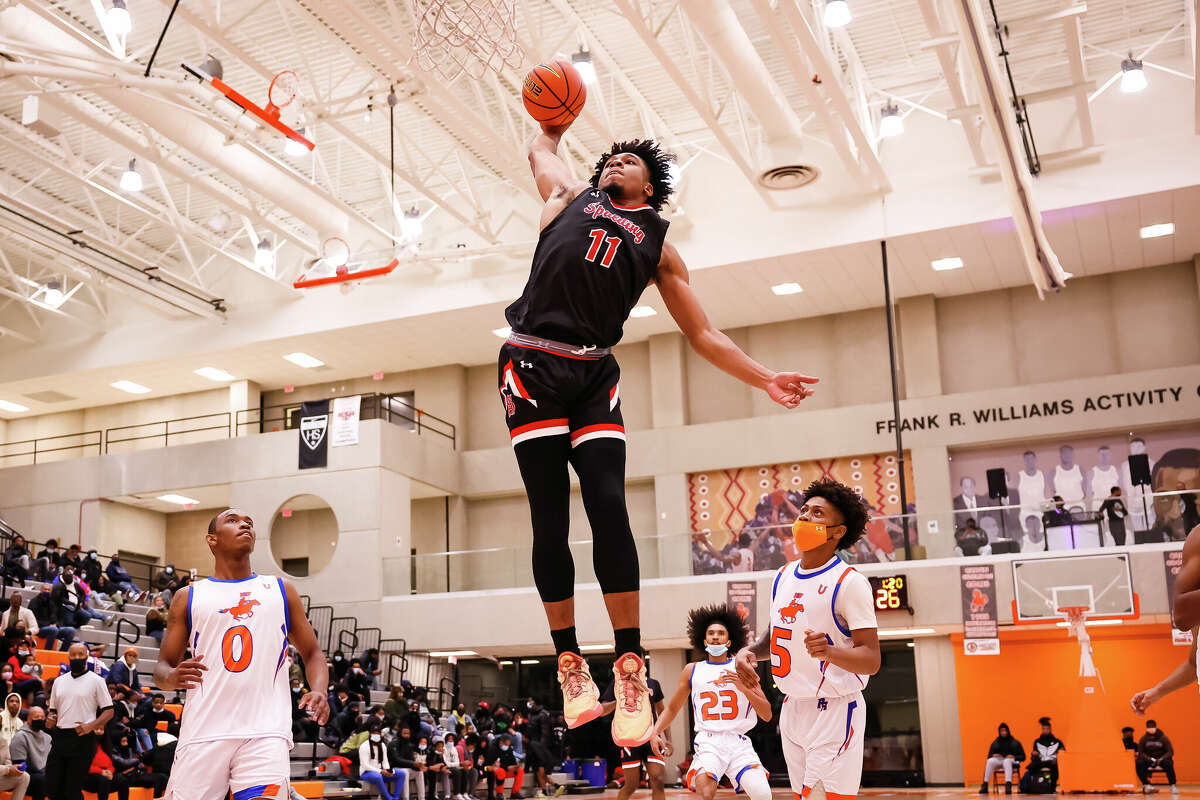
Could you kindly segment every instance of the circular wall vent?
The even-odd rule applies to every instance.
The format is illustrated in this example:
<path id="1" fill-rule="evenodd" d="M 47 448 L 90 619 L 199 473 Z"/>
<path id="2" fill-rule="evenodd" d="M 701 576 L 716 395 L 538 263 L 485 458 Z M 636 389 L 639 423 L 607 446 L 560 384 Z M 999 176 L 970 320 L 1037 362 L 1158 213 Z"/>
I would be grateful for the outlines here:
<path id="1" fill-rule="evenodd" d="M 762 173 L 759 177 L 759 181 L 765 188 L 773 190 L 789 190 L 799 188 L 809 184 L 818 179 L 821 171 L 815 166 L 800 164 L 793 164 L 770 168 Z"/>

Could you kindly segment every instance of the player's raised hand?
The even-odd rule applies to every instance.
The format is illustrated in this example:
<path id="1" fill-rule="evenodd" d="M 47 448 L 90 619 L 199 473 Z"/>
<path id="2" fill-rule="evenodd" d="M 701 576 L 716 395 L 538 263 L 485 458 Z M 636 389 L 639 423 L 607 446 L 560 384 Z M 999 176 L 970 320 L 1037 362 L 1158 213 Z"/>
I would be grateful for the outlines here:
<path id="1" fill-rule="evenodd" d="M 175 689 L 190 689 L 199 687 L 202 682 L 203 674 L 208 668 L 202 662 L 202 656 L 198 655 L 191 658 L 183 660 L 171 671 Z"/>
<path id="2" fill-rule="evenodd" d="M 747 692 L 753 691 L 757 686 L 759 682 L 757 672 L 750 676 L 744 675 L 735 669 L 731 670 L 727 669 L 722 671 L 718 678 L 712 682 L 716 685 L 733 685 Z"/>
<path id="3" fill-rule="evenodd" d="M 764 388 L 773 401 L 789 409 L 794 408 L 804 399 L 812 395 L 815 391 L 808 385 L 819 383 L 819 378 L 795 372 L 782 372 L 774 374 Z"/>
<path id="4" fill-rule="evenodd" d="M 741 679 L 744 685 L 749 686 L 759 686 L 759 678 L 757 672 L 757 657 L 753 652 L 751 648 L 747 647 L 740 650 L 735 659 L 735 667 L 737 674 Z"/>
<path id="5" fill-rule="evenodd" d="M 805 645 L 810 656 L 815 659 L 823 661 L 828 660 L 829 650 L 829 641 L 824 633 L 805 630 Z"/>
<path id="6" fill-rule="evenodd" d="M 330 709 L 328 703 L 327 697 L 319 693 L 308 692 L 302 697 L 298 703 L 298 708 L 307 711 L 308 717 L 316 722 L 320 725 L 324 725 L 327 721 L 330 715 Z"/>
<path id="7" fill-rule="evenodd" d="M 1153 688 L 1136 693 L 1131 699 L 1130 702 L 1132 709 L 1137 716 L 1145 716 L 1146 710 L 1158 699 Z"/>

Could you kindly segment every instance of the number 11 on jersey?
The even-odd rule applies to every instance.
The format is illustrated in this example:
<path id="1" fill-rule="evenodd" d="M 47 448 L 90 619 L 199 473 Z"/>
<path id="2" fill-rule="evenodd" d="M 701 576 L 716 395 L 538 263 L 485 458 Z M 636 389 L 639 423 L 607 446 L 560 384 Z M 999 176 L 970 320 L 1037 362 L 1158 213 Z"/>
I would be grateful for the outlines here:
<path id="1" fill-rule="evenodd" d="M 621 242 L 620 237 L 605 237 L 606 231 L 602 229 L 592 229 L 589 233 L 591 242 L 584 259 L 589 262 L 595 261 L 602 244 L 607 243 L 607 248 L 600 263 L 605 268 L 610 268 L 617 249 Z"/>

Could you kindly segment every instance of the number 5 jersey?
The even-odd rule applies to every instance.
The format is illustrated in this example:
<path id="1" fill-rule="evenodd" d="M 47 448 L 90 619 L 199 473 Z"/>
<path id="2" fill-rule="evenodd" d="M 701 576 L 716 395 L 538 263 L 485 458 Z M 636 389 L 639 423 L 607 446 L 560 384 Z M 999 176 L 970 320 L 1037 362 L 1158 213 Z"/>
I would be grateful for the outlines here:
<path id="1" fill-rule="evenodd" d="M 288 603 L 281 578 L 256 574 L 241 580 L 204 579 L 190 584 L 187 611 L 190 650 L 207 667 L 199 688 L 188 690 L 178 746 L 194 742 L 281 736 L 291 743 L 291 706 L 287 663 Z"/>

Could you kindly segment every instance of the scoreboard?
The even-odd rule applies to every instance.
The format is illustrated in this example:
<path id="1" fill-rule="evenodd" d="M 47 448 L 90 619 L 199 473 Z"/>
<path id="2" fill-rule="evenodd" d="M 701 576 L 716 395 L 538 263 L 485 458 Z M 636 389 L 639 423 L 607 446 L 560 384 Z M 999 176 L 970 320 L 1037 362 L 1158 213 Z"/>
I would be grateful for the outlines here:
<path id="1" fill-rule="evenodd" d="M 868 577 L 873 595 L 874 606 L 878 611 L 901 610 L 911 610 L 909 604 L 907 576 L 903 575 L 870 575 Z"/>

